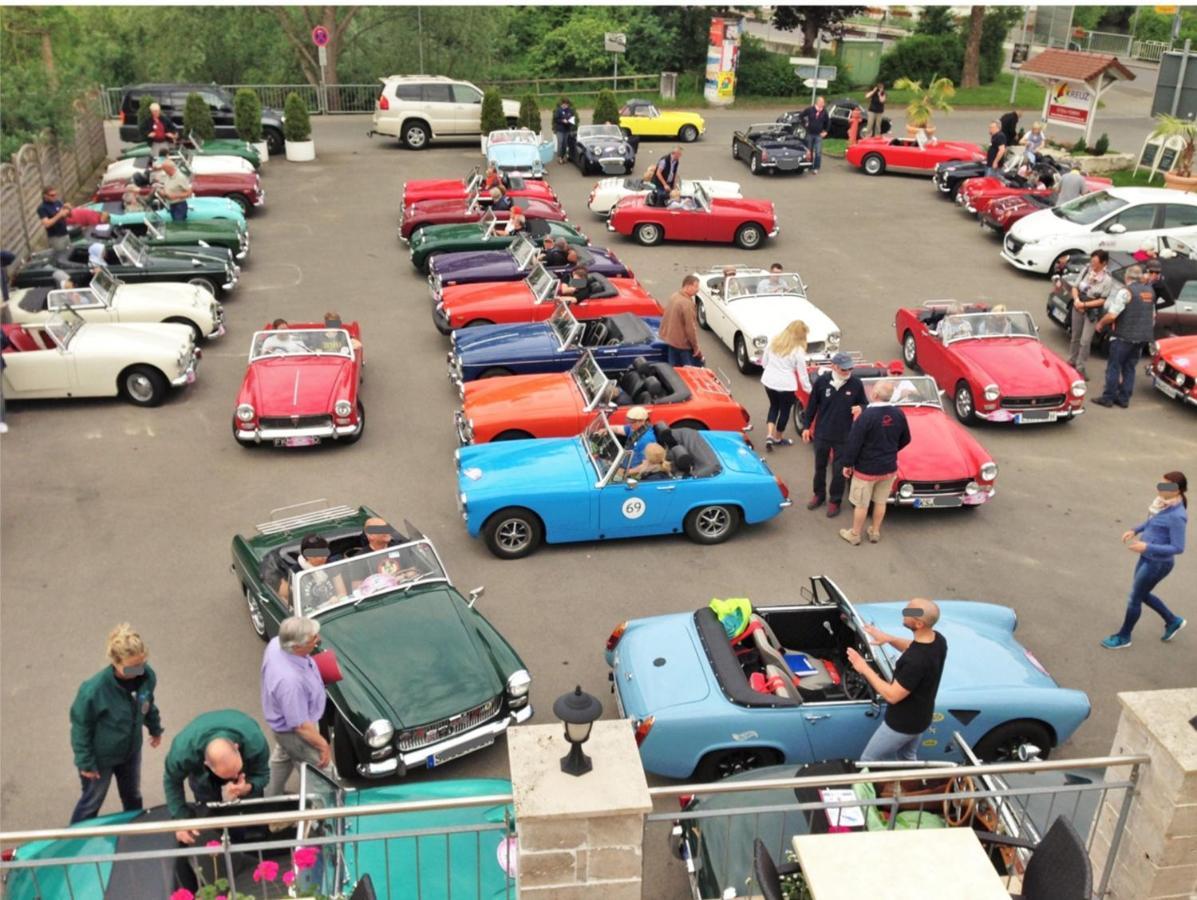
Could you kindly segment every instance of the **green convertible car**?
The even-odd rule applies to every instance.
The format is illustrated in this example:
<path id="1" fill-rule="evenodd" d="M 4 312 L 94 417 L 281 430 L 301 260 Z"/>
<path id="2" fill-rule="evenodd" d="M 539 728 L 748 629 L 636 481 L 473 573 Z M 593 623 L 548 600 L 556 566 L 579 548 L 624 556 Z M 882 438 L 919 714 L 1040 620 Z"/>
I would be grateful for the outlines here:
<path id="1" fill-rule="evenodd" d="M 324 651 L 316 656 L 324 669 L 339 668 L 340 680 L 326 679 L 329 702 L 322 726 L 332 743 L 338 772 L 374 779 L 405 774 L 414 767 L 432 768 L 492 744 L 510 726 L 531 718 L 530 676 L 518 655 L 475 606 L 482 588 L 472 591 L 467 599 L 455 590 L 432 543 L 407 523 L 407 536 L 393 531 L 389 546 L 373 552 L 363 538 L 365 520 L 377 516 L 367 507 L 329 507 L 296 514 L 292 506 L 275 513 L 289 513 L 257 527 L 255 535 L 235 537 L 232 543 L 232 570 L 239 580 L 253 629 L 264 641 L 273 636 L 284 618 L 297 614 L 317 619 Z M 332 545 L 329 560 L 313 568 L 298 553 L 304 536 L 320 535 Z M 323 653 L 335 653 L 335 666 L 318 659 Z"/>
<path id="2" fill-rule="evenodd" d="M 119 237 L 124 231 L 137 235 L 148 248 L 167 246 L 206 247 L 222 247 L 228 249 L 238 262 L 244 261 L 249 251 L 248 225 L 230 220 L 193 221 L 189 219 L 177 222 L 157 211 L 149 211 L 144 214 L 141 221 L 112 228 L 113 237 Z M 71 228 L 72 245 L 82 243 L 85 247 L 95 240 L 90 229 Z"/>
<path id="3" fill-rule="evenodd" d="M 475 222 L 424 226 L 412 235 L 409 246 L 411 264 L 425 275 L 429 270 L 428 262 L 433 255 L 450 252 L 472 252 L 505 249 L 517 236 L 504 233 L 505 222 L 498 221 L 493 214 L 488 212 Z M 567 222 L 542 219 L 528 219 L 525 233 L 538 244 L 546 237 L 563 238 L 569 243 L 583 246 L 591 243 L 586 235 Z"/>
<path id="4" fill-rule="evenodd" d="M 194 136 L 188 136 L 182 142 L 182 146 L 199 155 L 238 156 L 250 162 L 255 169 L 259 169 L 261 164 L 260 156 L 251 143 L 237 139 L 214 139 L 206 141 Z M 120 159 L 127 159 L 149 157 L 151 152 L 150 144 L 146 142 L 129 145 L 121 154 Z"/>

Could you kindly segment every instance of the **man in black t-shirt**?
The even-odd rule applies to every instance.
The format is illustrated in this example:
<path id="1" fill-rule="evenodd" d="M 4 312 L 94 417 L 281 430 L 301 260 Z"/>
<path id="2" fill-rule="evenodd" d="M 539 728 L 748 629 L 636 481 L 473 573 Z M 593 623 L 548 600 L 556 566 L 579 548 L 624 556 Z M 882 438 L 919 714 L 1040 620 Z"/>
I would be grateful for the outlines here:
<path id="1" fill-rule="evenodd" d="M 995 176 L 1008 148 L 1008 140 L 999 122 L 995 120 L 990 122 L 989 127 L 990 141 L 986 155 L 986 162 L 989 170 L 986 175 Z"/>
<path id="2" fill-rule="evenodd" d="M 929 599 L 913 598 L 902 612 L 902 624 L 914 634 L 910 639 L 886 634 L 872 625 L 864 626 L 870 639 L 879 645 L 890 644 L 902 652 L 894 668 L 894 681 L 884 681 L 854 648 L 849 648 L 846 655 L 851 666 L 867 680 L 872 688 L 886 704 L 885 718 L 861 753 L 860 762 L 916 759 L 922 733 L 931 724 L 936 696 L 947 654 L 947 641 L 933 629 L 939 617 L 939 607 Z"/>

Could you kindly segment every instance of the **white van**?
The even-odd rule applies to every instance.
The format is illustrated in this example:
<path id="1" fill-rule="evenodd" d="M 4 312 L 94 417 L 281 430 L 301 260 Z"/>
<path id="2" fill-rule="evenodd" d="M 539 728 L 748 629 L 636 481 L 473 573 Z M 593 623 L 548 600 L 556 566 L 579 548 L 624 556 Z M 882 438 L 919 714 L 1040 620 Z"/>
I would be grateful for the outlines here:
<path id="1" fill-rule="evenodd" d="M 369 137 L 378 134 L 398 138 L 405 147 L 415 150 L 425 149 L 431 139 L 447 137 L 468 137 L 481 135 L 482 90 L 469 82 L 454 80 L 444 76 L 410 75 L 394 75 L 379 79 L 383 86 L 374 112 Z M 520 107 L 518 101 L 503 99 L 502 104 L 508 126 L 515 127 Z"/>

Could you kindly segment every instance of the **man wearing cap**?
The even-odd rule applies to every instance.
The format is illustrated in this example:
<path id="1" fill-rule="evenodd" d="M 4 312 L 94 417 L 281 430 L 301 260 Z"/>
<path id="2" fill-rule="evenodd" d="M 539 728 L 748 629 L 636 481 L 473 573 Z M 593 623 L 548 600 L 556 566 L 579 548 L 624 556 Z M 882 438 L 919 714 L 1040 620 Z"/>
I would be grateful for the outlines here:
<path id="1" fill-rule="evenodd" d="M 864 626 L 871 642 L 880 645 L 889 644 L 902 653 L 893 668 L 893 681 L 885 681 L 859 653 L 855 648 L 847 648 L 848 663 L 866 679 L 873 690 L 886 704 L 885 717 L 860 755 L 860 762 L 916 759 L 921 736 L 932 721 L 936 696 L 947 654 L 947 641 L 933 629 L 939 618 L 939 608 L 933 600 L 914 597 L 902 611 L 902 625 L 912 632 L 912 638 L 892 636 L 869 624 Z"/>
<path id="2" fill-rule="evenodd" d="M 698 342 L 695 297 L 699 288 L 699 278 L 691 274 L 684 277 L 680 290 L 671 295 L 660 321 L 658 332 L 659 339 L 666 345 L 667 361 L 671 366 L 687 366 L 702 365 L 703 355 Z"/>
<path id="3" fill-rule="evenodd" d="M 625 469 L 640 465 L 644 460 L 647 446 L 655 440 L 655 433 L 649 421 L 649 414 L 644 406 L 633 406 L 627 412 L 627 424 L 622 426 L 625 448 L 631 447 L 632 453 L 625 465 Z"/>
<path id="4" fill-rule="evenodd" d="M 851 528 L 839 530 L 840 537 L 851 544 L 859 546 L 871 503 L 873 507 L 872 526 L 867 533 L 870 544 L 880 541 L 880 528 L 886 512 L 890 494 L 897 471 L 897 453 L 911 442 L 910 430 L 904 412 L 892 403 L 895 386 L 893 381 L 881 381 L 875 385 L 870 403 L 853 424 L 846 443 L 842 460 L 844 477 L 851 477 L 849 500 L 853 507 L 853 522 Z"/>
<path id="5" fill-rule="evenodd" d="M 294 765 L 301 762 L 316 767 L 332 778 L 330 744 L 320 733 L 319 723 L 325 711 L 326 697 L 323 680 L 311 655 L 318 645 L 320 626 L 316 620 L 294 615 L 281 621 L 278 635 L 267 644 L 261 667 L 261 699 L 264 718 L 275 739 L 275 745 L 269 759 L 270 780 L 265 790 L 266 797 L 283 794 Z"/>
<path id="6" fill-rule="evenodd" d="M 814 381 L 804 415 L 806 426 L 802 433 L 802 441 L 814 444 L 815 464 L 812 495 L 807 504 L 808 509 L 815 509 L 823 504 L 828 495 L 827 474 L 829 463 L 831 468 L 830 496 L 826 516 L 833 517 L 840 513 L 845 484 L 840 461 L 855 416 L 859 414 L 867 402 L 863 384 L 853 373 L 854 361 L 848 353 L 838 352 L 832 358 L 830 370 L 820 373 Z"/>
<path id="7" fill-rule="evenodd" d="M 1103 394 L 1094 400 L 1096 404 L 1108 408 L 1116 405 L 1127 409 L 1134 386 L 1136 365 L 1147 345 L 1153 338 L 1156 292 L 1149 269 L 1153 264 L 1157 272 L 1161 269 L 1158 260 L 1152 260 L 1143 265 L 1132 265 L 1127 270 L 1124 289 L 1111 292 L 1104 314 L 1094 326 L 1099 334 L 1109 327 L 1112 331 L 1108 352 Z"/>

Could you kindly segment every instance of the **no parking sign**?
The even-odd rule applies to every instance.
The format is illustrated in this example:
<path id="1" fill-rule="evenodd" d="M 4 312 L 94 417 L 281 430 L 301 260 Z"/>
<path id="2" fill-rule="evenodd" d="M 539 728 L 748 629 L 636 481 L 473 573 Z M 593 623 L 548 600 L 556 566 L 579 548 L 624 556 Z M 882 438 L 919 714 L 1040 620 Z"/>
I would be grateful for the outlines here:
<path id="1" fill-rule="evenodd" d="M 313 43 L 318 47 L 324 47 L 330 41 L 330 36 L 326 27 L 322 25 L 317 25 L 312 30 L 311 35 Z"/>

